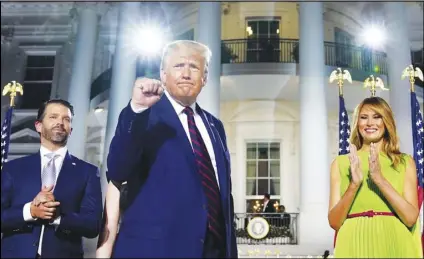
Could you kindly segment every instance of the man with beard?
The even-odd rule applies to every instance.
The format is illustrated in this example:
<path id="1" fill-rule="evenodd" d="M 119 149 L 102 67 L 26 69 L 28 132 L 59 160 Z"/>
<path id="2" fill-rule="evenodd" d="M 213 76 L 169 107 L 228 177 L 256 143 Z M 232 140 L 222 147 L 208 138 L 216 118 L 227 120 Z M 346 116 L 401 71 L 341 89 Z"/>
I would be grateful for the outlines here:
<path id="1" fill-rule="evenodd" d="M 73 107 L 67 101 L 56 99 L 45 102 L 38 111 L 35 127 L 40 136 L 41 144 L 40 151 L 35 154 L 10 161 L 4 165 L 1 175 L 1 231 L 3 235 L 1 242 L 1 258 L 58 258 L 83 257 L 82 237 L 95 238 L 98 234 L 100 226 L 102 213 L 102 198 L 98 168 L 69 154 L 66 146 L 68 138 L 72 130 Z"/>

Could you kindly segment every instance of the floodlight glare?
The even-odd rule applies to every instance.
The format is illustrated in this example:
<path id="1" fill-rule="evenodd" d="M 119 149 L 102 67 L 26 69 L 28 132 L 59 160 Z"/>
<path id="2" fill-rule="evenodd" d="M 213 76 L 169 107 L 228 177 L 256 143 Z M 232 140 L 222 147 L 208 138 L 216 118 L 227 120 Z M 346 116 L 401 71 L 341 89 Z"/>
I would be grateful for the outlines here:
<path id="1" fill-rule="evenodd" d="M 143 26 L 136 30 L 133 40 L 135 40 L 134 45 L 139 54 L 143 56 L 150 56 L 158 54 L 162 47 L 164 43 L 163 32 L 159 27 L 153 26 Z"/>
<path id="2" fill-rule="evenodd" d="M 374 25 L 372 25 L 368 27 L 364 30 L 363 37 L 365 43 L 372 48 L 378 48 L 382 46 L 385 42 L 386 41 L 386 37 L 384 28 Z"/>

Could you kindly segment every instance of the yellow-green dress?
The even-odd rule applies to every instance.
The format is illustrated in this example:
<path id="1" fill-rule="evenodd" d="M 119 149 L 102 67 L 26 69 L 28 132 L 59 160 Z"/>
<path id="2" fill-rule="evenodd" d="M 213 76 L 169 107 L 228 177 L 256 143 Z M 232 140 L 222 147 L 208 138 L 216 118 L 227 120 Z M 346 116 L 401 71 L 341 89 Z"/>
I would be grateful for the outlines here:
<path id="1" fill-rule="evenodd" d="M 346 219 L 338 232 L 334 252 L 335 258 L 422 258 L 422 248 L 420 242 L 420 230 L 419 219 L 411 230 L 403 224 L 400 219 L 394 216 L 389 216 L 382 215 L 370 217 L 358 217 Z M 360 188 L 348 214 L 365 212 L 372 210 L 378 212 L 394 212 L 385 198 L 369 177 L 369 167 L 368 160 L 369 152 L 363 151 L 358 151 L 364 178 L 361 188 Z M 401 194 L 403 193 L 406 165 L 402 164 L 397 171 L 391 167 L 391 159 L 382 152 L 379 156 L 383 176 L 389 181 L 396 191 Z M 341 177 L 341 183 L 340 190 L 342 196 L 347 189 L 350 182 L 350 163 L 347 155 L 337 156 L 338 165 Z M 409 156 L 403 155 L 406 162 L 411 159 Z"/>

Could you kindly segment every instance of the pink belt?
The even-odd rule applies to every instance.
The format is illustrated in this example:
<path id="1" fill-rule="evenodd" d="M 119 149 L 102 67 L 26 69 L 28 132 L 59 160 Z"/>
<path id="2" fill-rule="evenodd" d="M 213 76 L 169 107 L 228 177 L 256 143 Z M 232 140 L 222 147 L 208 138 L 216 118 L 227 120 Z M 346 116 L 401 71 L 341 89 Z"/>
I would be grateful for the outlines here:
<path id="1" fill-rule="evenodd" d="M 395 216 L 395 214 L 391 212 L 376 212 L 372 210 L 368 211 L 359 213 L 355 213 L 349 214 L 348 213 L 347 218 L 366 217 L 381 216 Z"/>

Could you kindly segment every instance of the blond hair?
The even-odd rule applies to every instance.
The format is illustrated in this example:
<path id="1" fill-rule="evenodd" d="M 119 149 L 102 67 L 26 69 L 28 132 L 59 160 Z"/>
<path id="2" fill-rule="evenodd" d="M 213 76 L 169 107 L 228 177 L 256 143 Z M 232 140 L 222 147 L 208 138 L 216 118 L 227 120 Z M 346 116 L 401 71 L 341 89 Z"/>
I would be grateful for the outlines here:
<path id="1" fill-rule="evenodd" d="M 179 40 L 171 42 L 164 47 L 161 62 L 160 69 L 163 70 L 166 65 L 167 58 L 173 53 L 178 50 L 182 47 L 184 47 L 197 51 L 205 60 L 205 75 L 207 75 L 209 63 L 211 58 L 212 54 L 209 48 L 205 45 L 199 42 L 188 40 Z"/>
<path id="2" fill-rule="evenodd" d="M 392 110 L 385 100 L 379 97 L 371 97 L 363 100 L 356 108 L 354 112 L 353 121 L 353 125 L 351 134 L 350 139 L 350 143 L 354 144 L 359 150 L 363 145 L 363 137 L 359 134 L 358 122 L 361 110 L 366 104 L 375 112 L 381 116 L 385 127 L 385 131 L 383 135 L 383 141 L 381 149 L 387 156 L 391 159 L 393 168 L 397 169 L 398 165 L 405 162 L 402 155 L 400 151 L 399 142 L 396 130 L 396 126 Z"/>

